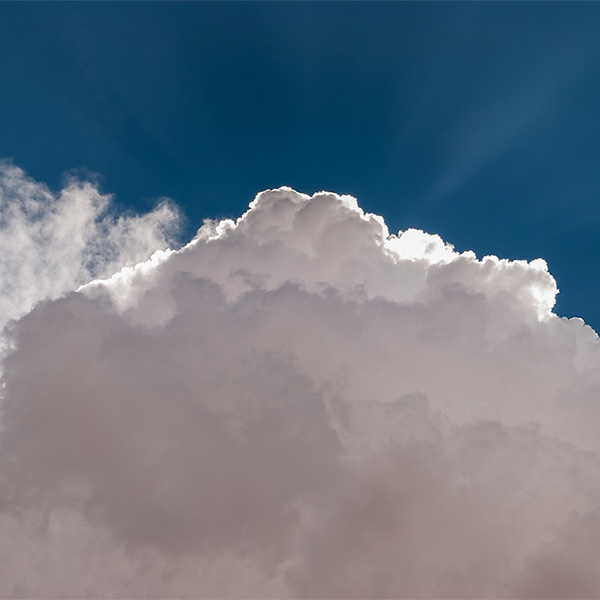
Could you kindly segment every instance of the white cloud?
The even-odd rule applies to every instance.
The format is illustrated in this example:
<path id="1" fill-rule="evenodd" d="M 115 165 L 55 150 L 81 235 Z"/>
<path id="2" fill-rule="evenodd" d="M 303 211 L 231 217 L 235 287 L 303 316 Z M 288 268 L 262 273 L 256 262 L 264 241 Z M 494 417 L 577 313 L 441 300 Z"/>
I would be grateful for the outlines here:
<path id="1" fill-rule="evenodd" d="M 163 252 L 29 312 L 10 330 L 15 349 L 6 359 L 1 444 L 3 501 L 0 522 L 0 594 L 5 596 L 136 597 L 588 597 L 600 594 L 594 559 L 600 549 L 598 521 L 600 482 L 599 440 L 600 355 L 597 335 L 579 319 L 560 319 L 551 312 L 557 289 L 544 261 L 517 262 L 457 253 L 437 236 L 413 230 L 391 237 L 381 217 L 363 213 L 354 198 L 322 192 L 311 197 L 284 188 L 260 193 L 240 219 L 206 223 L 192 242 L 180 250 Z"/>
<path id="2" fill-rule="evenodd" d="M 112 216 L 110 212 L 111 197 L 100 193 L 91 183 L 72 178 L 60 192 L 54 194 L 48 187 L 29 178 L 21 169 L 6 161 L 0 161 L 0 305 L 0 331 L 10 319 L 19 318 L 40 301 L 57 298 L 96 277 L 105 277 L 127 264 L 135 264 L 147 258 L 153 251 L 166 246 L 177 225 L 177 210 L 165 201 L 151 212 L 142 216 Z"/>

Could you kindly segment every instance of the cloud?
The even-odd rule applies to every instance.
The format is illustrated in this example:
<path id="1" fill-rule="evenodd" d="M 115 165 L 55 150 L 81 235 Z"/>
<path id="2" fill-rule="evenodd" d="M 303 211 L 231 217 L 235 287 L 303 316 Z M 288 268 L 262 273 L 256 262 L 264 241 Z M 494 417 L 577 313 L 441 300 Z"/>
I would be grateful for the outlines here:
<path id="1" fill-rule="evenodd" d="M 206 223 L 187 247 L 155 253 L 149 260 L 115 271 L 115 260 L 76 277 L 60 298 L 21 309 L 23 316 L 7 330 L 12 351 L 5 359 L 0 446 L 0 595 L 16 597 L 500 597 L 599 596 L 600 580 L 593 565 L 599 550 L 600 441 L 597 435 L 600 381 L 598 336 L 580 320 L 559 318 L 552 313 L 557 288 L 543 261 L 509 261 L 457 252 L 437 236 L 411 229 L 391 237 L 382 218 L 362 211 L 354 198 L 321 192 L 311 197 L 285 188 L 260 193 L 240 219 Z"/>
<path id="2" fill-rule="evenodd" d="M 146 215 L 113 216 L 110 209 L 111 197 L 100 193 L 93 184 L 72 177 L 60 192 L 54 193 L 46 186 L 31 179 L 19 168 L 7 161 L 0 161 L 0 290 L 0 330 L 11 319 L 19 318 L 41 300 L 54 299 L 95 277 L 108 276 L 127 264 L 135 264 L 146 259 L 156 250 L 165 248 L 176 230 L 178 218 L 177 209 L 166 201 Z"/>

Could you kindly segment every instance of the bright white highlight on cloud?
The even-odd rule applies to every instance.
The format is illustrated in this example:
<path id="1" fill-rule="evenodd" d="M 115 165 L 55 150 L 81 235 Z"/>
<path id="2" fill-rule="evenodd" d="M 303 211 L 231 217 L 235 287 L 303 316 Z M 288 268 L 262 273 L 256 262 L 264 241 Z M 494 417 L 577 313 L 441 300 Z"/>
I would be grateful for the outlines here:
<path id="1" fill-rule="evenodd" d="M 5 382 L 0 440 L 0 595 L 15 597 L 315 597 L 343 598 L 592 597 L 600 595 L 596 558 L 600 550 L 600 348 L 596 334 L 579 319 L 562 319 L 551 313 L 557 289 L 544 261 L 510 261 L 456 252 L 438 237 L 412 229 L 391 237 L 382 218 L 362 211 L 354 198 L 323 192 L 310 197 L 285 188 L 260 193 L 238 221 L 206 222 L 194 240 L 178 251 L 165 250 L 161 234 L 172 215 L 138 217 L 130 227 L 140 238 L 157 241 L 138 248 L 146 261 L 132 264 L 130 241 L 118 219 L 87 218 L 115 241 L 100 250 L 102 269 L 88 266 L 85 249 L 62 258 L 64 243 L 56 224 L 43 253 L 38 252 L 37 223 L 24 211 L 29 197 L 45 208 L 44 189 L 17 171 L 14 198 L 5 197 L 5 214 L 16 214 L 23 234 L 13 239 L 30 251 L 32 266 L 13 266 L 10 252 L 6 261 L 7 319 L 23 316 L 4 331 L 12 349 L 3 364 Z M 31 287 L 42 253 L 67 273 L 63 287 Z M 79 182 L 72 193 L 101 199 L 95 189 Z"/>

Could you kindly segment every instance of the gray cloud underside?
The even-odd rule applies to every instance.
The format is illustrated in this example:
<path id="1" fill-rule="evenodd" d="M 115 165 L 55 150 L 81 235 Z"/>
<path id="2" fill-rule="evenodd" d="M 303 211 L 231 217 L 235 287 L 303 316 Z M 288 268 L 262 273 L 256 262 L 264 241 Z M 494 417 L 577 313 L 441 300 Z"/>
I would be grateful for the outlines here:
<path id="1" fill-rule="evenodd" d="M 174 213 L 153 213 L 130 222 L 147 245 L 132 244 L 119 219 L 101 221 L 101 210 L 88 208 L 92 232 L 78 247 L 94 247 L 102 267 L 91 268 L 84 249 L 63 258 L 62 225 L 52 226 L 40 267 L 39 228 L 23 206 L 43 188 L 18 173 L 20 206 L 12 218 L 23 233 L 5 244 L 16 252 L 20 243 L 32 254 L 17 271 L 12 257 L 5 260 L 6 316 L 13 319 L 5 331 L 4 390 L 0 444 L 0 595 L 7 597 L 320 597 L 340 598 L 591 597 L 600 595 L 596 558 L 600 552 L 599 344 L 596 334 L 580 320 L 559 318 L 551 312 L 557 289 L 543 261 L 509 261 L 457 253 L 438 237 L 412 230 L 390 237 L 382 218 L 363 213 L 354 199 L 324 192 L 310 197 L 286 188 L 261 193 L 238 221 L 207 222 L 192 242 L 177 252 L 166 250 L 164 232 Z M 27 283 L 57 268 L 64 268 L 63 284 L 32 290 Z M 73 182 L 72 193 L 102 199 L 92 186 Z"/>

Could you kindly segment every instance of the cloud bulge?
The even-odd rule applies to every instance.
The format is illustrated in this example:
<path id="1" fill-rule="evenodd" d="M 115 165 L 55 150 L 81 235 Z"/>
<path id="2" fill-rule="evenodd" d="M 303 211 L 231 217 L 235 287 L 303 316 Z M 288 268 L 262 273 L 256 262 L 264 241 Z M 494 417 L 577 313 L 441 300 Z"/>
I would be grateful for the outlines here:
<path id="1" fill-rule="evenodd" d="M 438 236 L 412 229 L 391 236 L 382 218 L 362 211 L 354 198 L 325 192 L 309 196 L 285 187 L 260 193 L 239 220 L 206 221 L 190 244 L 169 251 L 167 234 L 177 216 L 167 204 L 144 216 L 104 217 L 108 200 L 87 182 L 73 182 L 57 196 L 10 165 L 0 173 L 7 252 L 3 257 L 4 346 L 0 465 L 0 595 L 10 597 L 305 597 L 317 598 L 587 597 L 600 595 L 595 559 L 600 549 L 599 345 L 596 333 L 579 319 L 558 318 L 552 311 L 558 287 L 543 261 L 512 261 L 457 252 Z M 84 207 L 79 222 L 62 216 L 68 201 Z M 64 283 L 36 285 L 36 280 Z"/>

